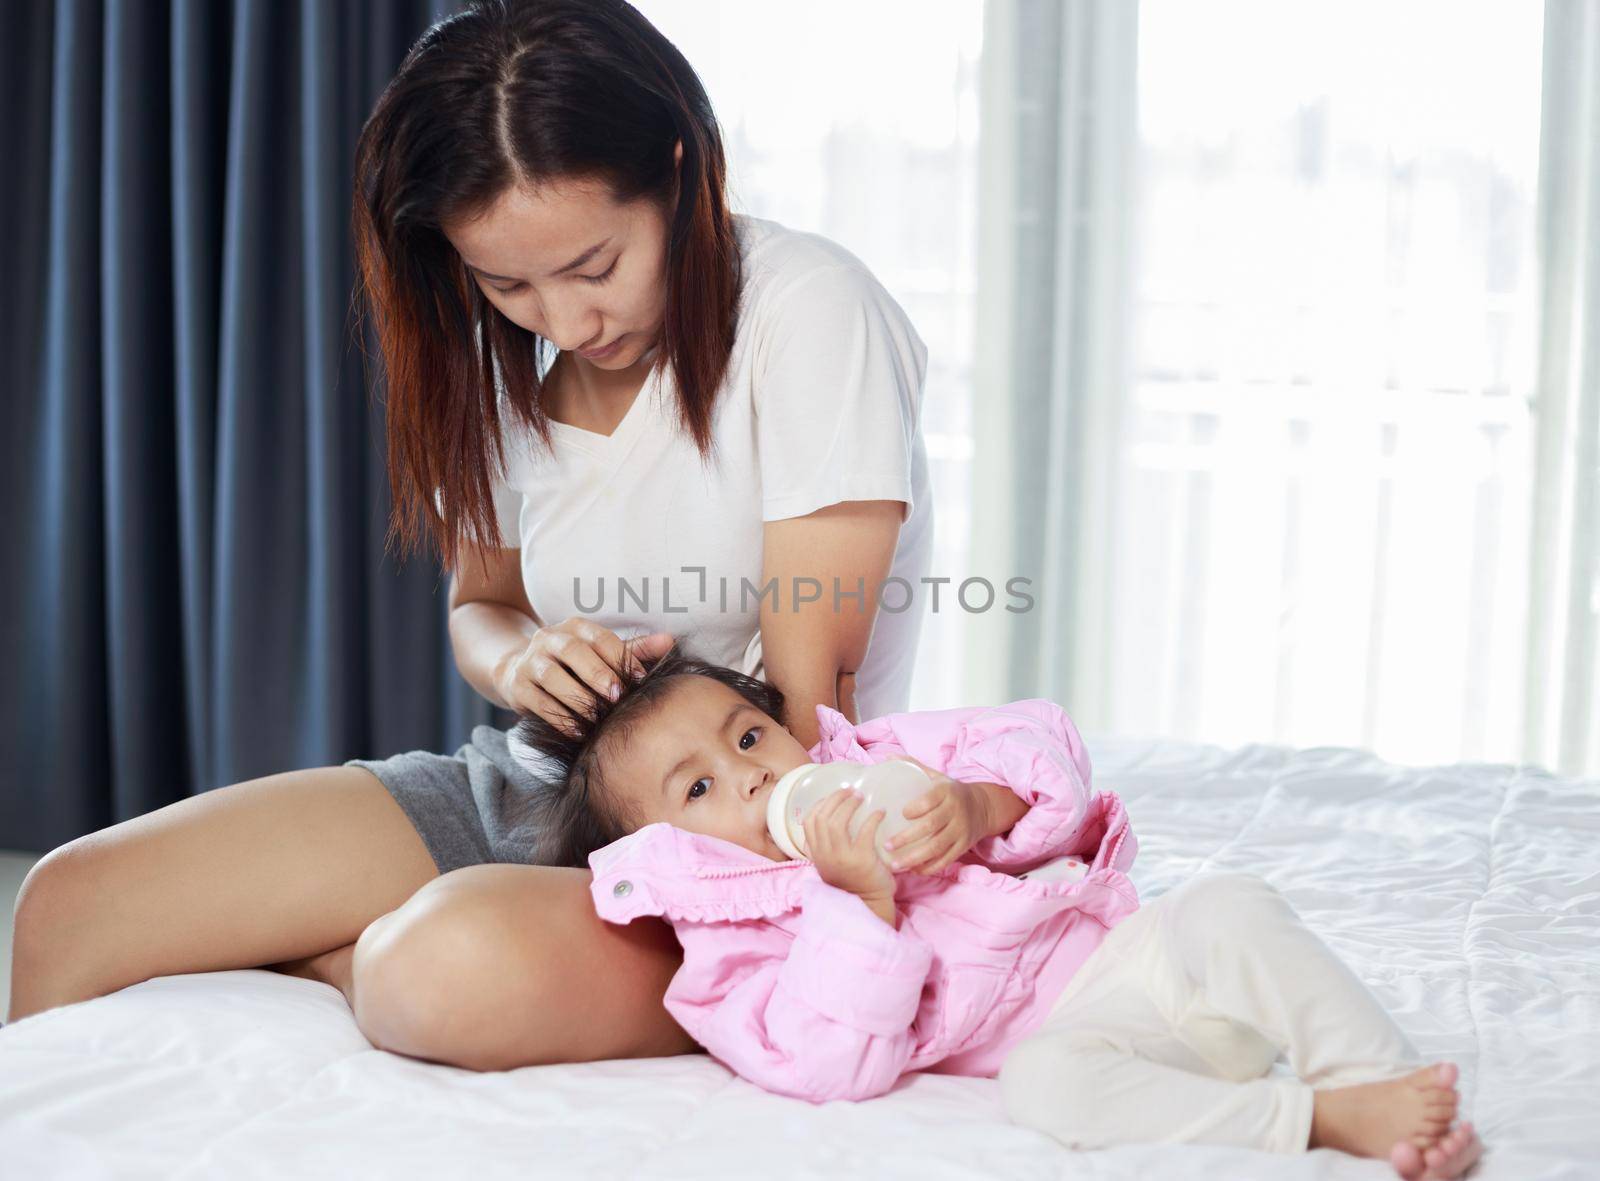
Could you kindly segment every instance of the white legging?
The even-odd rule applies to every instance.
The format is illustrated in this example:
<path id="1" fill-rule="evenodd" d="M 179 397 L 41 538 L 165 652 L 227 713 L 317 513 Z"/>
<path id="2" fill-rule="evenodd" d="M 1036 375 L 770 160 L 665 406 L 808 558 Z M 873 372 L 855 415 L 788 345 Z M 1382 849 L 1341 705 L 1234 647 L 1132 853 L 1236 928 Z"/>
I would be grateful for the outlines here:
<path id="1" fill-rule="evenodd" d="M 1155 1142 L 1229 1145 L 1281 1152 L 1305 1152 L 1312 1123 L 1313 1090 L 1395 1077 L 1423 1064 L 1413 1046 L 1359 979 L 1299 918 L 1281 894 L 1257 875 L 1229 873 L 1199 876 L 1154 899 L 1116 927 L 1067 985 L 1041 1027 L 1014 1046 L 998 1074 L 1009 1117 L 1078 1149 Z M 1265 1076 L 1282 1053 L 1299 1079 Z"/>

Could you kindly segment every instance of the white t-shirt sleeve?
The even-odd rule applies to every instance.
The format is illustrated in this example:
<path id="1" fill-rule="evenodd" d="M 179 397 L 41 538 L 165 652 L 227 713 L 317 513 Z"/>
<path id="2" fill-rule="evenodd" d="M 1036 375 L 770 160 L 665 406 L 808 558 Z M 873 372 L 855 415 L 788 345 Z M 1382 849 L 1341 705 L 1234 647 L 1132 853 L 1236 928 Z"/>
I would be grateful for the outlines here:
<path id="1" fill-rule="evenodd" d="M 754 394 L 764 522 L 800 516 L 839 502 L 865 500 L 902 501 L 902 521 L 909 519 L 912 505 L 912 463 L 928 352 L 902 309 L 868 271 L 842 264 L 822 267 L 775 294 L 764 352 L 754 371 Z"/>

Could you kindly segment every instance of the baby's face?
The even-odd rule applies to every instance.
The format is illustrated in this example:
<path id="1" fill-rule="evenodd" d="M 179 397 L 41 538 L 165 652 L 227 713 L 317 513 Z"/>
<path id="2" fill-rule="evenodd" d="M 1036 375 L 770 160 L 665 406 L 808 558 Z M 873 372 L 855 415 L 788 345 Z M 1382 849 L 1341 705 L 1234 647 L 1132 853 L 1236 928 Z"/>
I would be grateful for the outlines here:
<path id="1" fill-rule="evenodd" d="M 777 861 L 787 858 L 771 838 L 765 823 L 767 800 L 777 780 L 788 771 L 810 761 L 807 750 L 786 729 L 724 684 L 702 676 L 675 677 L 663 702 L 631 732 L 622 752 L 605 758 L 604 773 L 608 789 L 630 802 L 646 823 L 665 822 L 686 830 L 718 837 Z"/>

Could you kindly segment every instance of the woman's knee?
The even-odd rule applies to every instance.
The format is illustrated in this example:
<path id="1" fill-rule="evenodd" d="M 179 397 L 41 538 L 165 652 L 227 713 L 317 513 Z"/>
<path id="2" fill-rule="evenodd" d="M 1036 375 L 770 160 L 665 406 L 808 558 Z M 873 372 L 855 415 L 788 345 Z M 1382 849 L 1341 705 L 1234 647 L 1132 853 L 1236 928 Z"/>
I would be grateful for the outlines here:
<path id="1" fill-rule="evenodd" d="M 99 902 L 104 901 L 104 887 L 93 853 L 82 840 L 55 849 L 31 867 L 16 897 L 13 911 L 11 1020 L 18 1020 L 33 1013 L 101 995 L 104 966 L 97 961 L 96 944 L 89 928 Z"/>
<path id="2" fill-rule="evenodd" d="M 53 850 L 34 864 L 26 875 L 14 903 L 13 922 L 19 935 L 25 927 L 31 934 L 63 929 L 64 922 L 90 904 L 98 889 L 93 852 L 88 843 L 81 838 Z"/>
<path id="3" fill-rule="evenodd" d="M 20 937 L 25 925 L 30 930 L 49 927 L 48 913 L 58 905 L 59 887 L 64 873 L 71 873 L 61 867 L 66 854 L 66 846 L 47 854 L 33 865 L 24 877 L 21 887 L 14 901 L 13 922 L 14 931 Z"/>
<path id="4" fill-rule="evenodd" d="M 587 871 L 486 864 L 445 874 L 368 928 L 357 942 L 353 968 L 358 1023 L 374 1045 L 412 1056 L 478 1069 L 508 1069 L 516 1066 L 686 1052 L 695 1047 L 661 1007 L 661 995 L 682 957 L 669 930 L 614 928 L 596 918 L 589 900 Z"/>
<path id="5" fill-rule="evenodd" d="M 357 939 L 352 959 L 353 1009 L 359 1028 L 376 1047 L 413 1056 L 439 1060 L 439 1051 L 460 1037 L 460 1020 L 483 994 L 493 973 L 488 970 L 483 911 L 470 894 L 455 888 L 448 873 L 419 889 L 404 905 L 372 921 Z M 469 981 L 475 986 L 464 994 L 450 995 Z"/>

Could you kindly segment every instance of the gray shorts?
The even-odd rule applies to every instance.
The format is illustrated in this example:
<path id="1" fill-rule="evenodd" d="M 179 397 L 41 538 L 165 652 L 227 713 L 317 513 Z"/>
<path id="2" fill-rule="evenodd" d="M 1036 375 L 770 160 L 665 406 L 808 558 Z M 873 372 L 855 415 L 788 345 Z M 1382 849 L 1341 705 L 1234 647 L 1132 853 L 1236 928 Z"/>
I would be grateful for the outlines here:
<path id="1" fill-rule="evenodd" d="M 402 753 L 380 760 L 351 759 L 343 765 L 364 767 L 382 781 L 415 826 L 441 874 L 470 865 L 486 863 L 534 864 L 534 824 L 531 812 L 531 796 L 539 781 L 535 773 L 508 750 L 506 732 L 484 724 L 473 728 L 470 741 L 450 756 L 418 750 Z"/>

